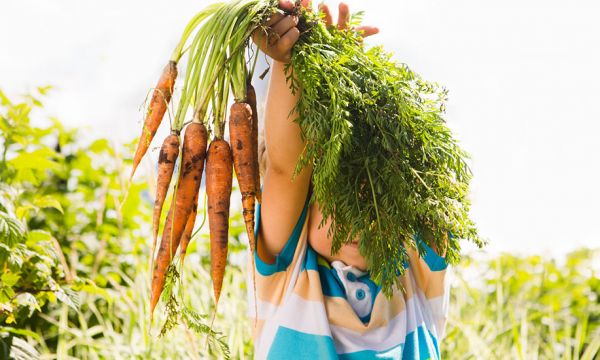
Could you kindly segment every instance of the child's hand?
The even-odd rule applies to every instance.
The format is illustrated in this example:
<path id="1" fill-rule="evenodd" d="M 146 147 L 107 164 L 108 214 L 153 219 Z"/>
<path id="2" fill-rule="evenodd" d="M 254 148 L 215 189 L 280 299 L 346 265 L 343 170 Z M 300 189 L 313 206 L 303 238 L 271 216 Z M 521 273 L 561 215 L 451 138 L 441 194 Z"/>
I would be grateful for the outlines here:
<path id="1" fill-rule="evenodd" d="M 291 57 L 291 50 L 293 46 L 299 38 L 300 33 L 297 27 L 298 21 L 298 17 L 294 15 L 284 15 L 279 13 L 275 13 L 268 19 L 264 25 L 269 30 L 265 31 L 259 27 L 252 35 L 253 40 L 260 50 L 275 60 L 281 62 L 286 63 L 290 61 Z M 294 8 L 294 2 L 290 0 L 279 0 L 279 8 L 285 11 L 292 11 Z M 303 0 L 301 4 L 304 7 L 310 7 L 310 0 Z"/>
<path id="2" fill-rule="evenodd" d="M 339 5 L 337 25 L 338 29 L 347 29 L 350 18 L 350 13 L 348 5 L 342 2 Z M 363 37 L 367 37 L 379 33 L 379 28 L 372 26 L 360 26 L 354 29 L 359 32 Z M 322 2 L 319 6 L 319 11 L 324 14 L 324 21 L 327 26 L 332 26 L 333 22 L 331 14 L 329 9 L 327 5 Z"/>
<path id="3" fill-rule="evenodd" d="M 270 29 L 266 31 L 258 30 L 252 34 L 253 41 L 256 43 L 260 50 L 275 60 L 284 63 L 288 63 L 291 58 L 291 49 L 298 40 L 300 33 L 297 27 L 298 21 L 298 17 L 294 15 L 284 15 L 276 12 L 264 25 Z M 339 14 L 337 24 L 338 29 L 346 29 L 348 25 L 350 14 L 348 5 L 343 2 L 339 4 Z M 370 36 L 378 33 L 379 29 L 372 26 L 360 26 L 355 29 L 364 37 Z M 319 11 L 324 14 L 325 25 L 331 26 L 333 22 L 331 14 L 328 6 L 324 4 L 319 4 Z M 294 2 L 290 0 L 279 0 L 279 8 L 285 11 L 292 11 L 294 8 Z M 311 0 L 301 0 L 301 6 L 307 8 L 311 6 Z"/>

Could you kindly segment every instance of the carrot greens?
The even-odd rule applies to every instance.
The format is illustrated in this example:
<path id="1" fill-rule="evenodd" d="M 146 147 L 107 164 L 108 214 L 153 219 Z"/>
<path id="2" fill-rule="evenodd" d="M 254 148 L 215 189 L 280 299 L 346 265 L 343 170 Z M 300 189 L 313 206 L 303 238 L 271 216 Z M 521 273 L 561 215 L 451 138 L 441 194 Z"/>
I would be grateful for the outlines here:
<path id="1" fill-rule="evenodd" d="M 313 164 L 313 190 L 312 201 L 316 201 L 325 218 L 333 220 L 328 234 L 333 237 L 332 253 L 358 236 L 360 251 L 367 260 L 371 277 L 382 286 L 384 292 L 389 295 L 394 285 L 400 285 L 398 275 L 404 273 L 408 247 L 418 247 L 421 253 L 424 249 L 419 241 L 428 230 L 433 234 L 427 245 L 434 247 L 452 263 L 457 263 L 460 253 L 459 239 L 468 239 L 481 246 L 483 243 L 472 220 L 468 216 L 470 202 L 467 195 L 471 173 L 466 161 L 468 155 L 459 146 L 444 118 L 447 91 L 438 85 L 424 80 L 405 65 L 397 62 L 380 46 L 366 48 L 357 32 L 326 27 L 314 13 L 303 11 L 301 15 L 301 37 L 294 47 L 291 60 L 286 69 L 288 81 L 293 91 L 302 91 L 295 109 L 306 146 L 297 165 L 296 174 L 307 164 Z"/>

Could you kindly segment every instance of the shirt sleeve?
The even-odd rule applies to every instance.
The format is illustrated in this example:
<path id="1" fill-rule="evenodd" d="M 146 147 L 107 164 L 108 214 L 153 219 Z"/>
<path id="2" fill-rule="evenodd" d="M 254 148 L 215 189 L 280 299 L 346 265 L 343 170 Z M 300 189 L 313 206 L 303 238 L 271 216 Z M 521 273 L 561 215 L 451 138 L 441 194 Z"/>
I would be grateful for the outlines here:
<path id="1" fill-rule="evenodd" d="M 281 271 L 285 271 L 290 265 L 294 257 L 306 218 L 308 209 L 308 197 L 304 205 L 304 206 L 304 207 L 296 224 L 282 251 L 275 257 L 275 261 L 272 263 L 268 263 L 261 259 L 257 251 L 254 252 L 256 269 L 261 276 L 269 276 Z M 258 239 L 261 213 L 261 206 L 259 202 L 257 206 L 256 214 L 255 239 Z M 259 242 L 257 241 L 255 246 L 259 247 Z"/>
<path id="2" fill-rule="evenodd" d="M 305 232 L 307 217 L 307 203 L 305 203 L 303 210 L 282 251 L 276 256 L 274 261 L 265 262 L 259 255 L 259 251 L 254 252 L 254 261 L 249 261 L 248 284 L 252 284 L 248 288 L 248 304 L 249 318 L 254 320 L 254 337 L 257 342 L 262 333 L 262 327 L 274 317 L 291 289 L 292 283 L 296 281 L 295 264 L 305 258 L 306 250 L 304 242 L 306 238 Z M 255 238 L 258 240 L 260 226 L 260 203 L 256 210 Z M 257 240 L 257 250 L 260 244 Z"/>
<path id="3" fill-rule="evenodd" d="M 417 281 L 417 285 L 426 293 L 431 292 L 434 297 L 437 292 L 438 285 L 443 283 L 446 270 L 448 267 L 448 263 L 446 259 L 438 254 L 429 246 L 423 240 L 420 235 L 415 234 L 414 238 L 416 243 L 424 251 L 420 253 L 415 249 L 408 249 L 409 261 L 409 267 L 413 273 Z"/>
<path id="4" fill-rule="evenodd" d="M 409 249 L 409 267 L 415 279 L 418 288 L 423 293 L 432 315 L 433 324 L 437 333 L 437 338 L 442 339 L 448 314 L 449 304 L 450 276 L 451 269 L 445 258 L 438 254 L 422 240 L 419 236 L 415 235 L 415 240 L 425 251 L 420 254 L 416 249 Z"/>

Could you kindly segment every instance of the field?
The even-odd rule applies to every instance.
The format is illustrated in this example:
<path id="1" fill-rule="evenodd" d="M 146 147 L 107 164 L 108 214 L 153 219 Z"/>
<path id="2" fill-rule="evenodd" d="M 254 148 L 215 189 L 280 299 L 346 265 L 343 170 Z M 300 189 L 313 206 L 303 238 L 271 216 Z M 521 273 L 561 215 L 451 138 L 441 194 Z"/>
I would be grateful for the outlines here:
<path id="1" fill-rule="evenodd" d="M 234 212 L 230 234 L 230 266 L 227 270 L 219 310 L 214 323 L 217 334 L 206 335 L 213 312 L 207 242 L 203 230 L 192 243 L 182 274 L 183 281 L 172 288 L 180 308 L 190 310 L 187 325 L 177 323 L 164 337 L 159 335 L 164 316 L 164 301 L 159 305 L 152 331 L 148 334 L 148 252 L 151 242 L 152 176 L 141 178 L 132 186 L 123 204 L 132 147 L 112 144 L 104 138 L 85 143 L 78 140 L 81 130 L 67 129 L 55 118 L 31 121 L 32 114 L 42 112 L 41 100 L 48 89 L 40 88 L 36 93 L 17 99 L 9 99 L 0 91 L 0 264 L 2 272 L 0 284 L 0 359 L 8 358 L 8 351 L 15 359 L 200 359 L 211 357 L 252 358 L 251 324 L 247 320 L 244 224 L 238 207 Z M 451 306 L 445 338 L 441 346 L 445 359 L 600 359 L 600 250 L 581 249 L 557 259 L 501 253 L 487 259 L 465 258 L 454 272 Z"/>

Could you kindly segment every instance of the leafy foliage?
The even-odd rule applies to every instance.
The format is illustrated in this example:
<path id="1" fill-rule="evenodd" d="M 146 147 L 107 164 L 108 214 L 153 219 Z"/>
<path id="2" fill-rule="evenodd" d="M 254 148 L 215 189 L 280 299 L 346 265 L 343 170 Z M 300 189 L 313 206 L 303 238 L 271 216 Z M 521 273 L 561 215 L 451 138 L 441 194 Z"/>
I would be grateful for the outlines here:
<path id="1" fill-rule="evenodd" d="M 441 346 L 443 359 L 487 359 L 499 356 L 515 359 L 600 359 L 600 268 L 597 261 L 600 250 L 581 249 L 566 255 L 564 261 L 548 260 L 540 256 L 517 256 L 505 254 L 489 261 L 465 259 L 456 276 L 456 284 L 451 293 L 451 309 L 445 337 Z"/>
<path id="2" fill-rule="evenodd" d="M 69 358 L 86 359 L 109 358 L 205 358 L 224 353 L 226 347 L 237 354 L 249 353 L 251 348 L 249 329 L 245 320 L 245 287 L 232 283 L 233 279 L 243 279 L 240 265 L 230 265 L 224 284 L 224 291 L 231 292 L 230 299 L 220 303 L 234 311 L 216 316 L 215 329 L 227 323 L 227 338 L 213 330 L 208 349 L 201 345 L 207 332 L 202 317 L 196 314 L 212 312 L 207 242 L 197 243 L 204 235 L 201 231 L 189 247 L 186 276 L 190 278 L 189 294 L 179 300 L 179 304 L 187 310 L 184 325 L 172 329 L 170 336 L 158 339 L 158 334 L 148 334 L 148 267 L 151 207 L 152 203 L 147 187 L 153 179 L 131 184 L 128 198 L 124 203 L 125 178 L 130 160 L 120 156 L 132 152 L 105 139 L 82 142 L 78 131 L 64 128 L 57 119 L 44 116 L 40 98 L 50 89 L 41 87 L 35 95 L 25 95 L 22 101 L 13 101 L 0 92 L 0 232 L 0 358 Z M 244 231 L 241 215 L 234 213 L 231 230 L 231 255 L 237 257 L 245 250 L 240 238 Z"/>
<path id="3" fill-rule="evenodd" d="M 60 156 L 58 152 L 43 143 L 55 127 L 42 129 L 31 125 L 29 115 L 33 108 L 42 104 L 30 94 L 23 103 L 13 103 L 0 91 L 1 104 L 4 111 L 0 114 L 1 145 L 0 174 L 0 268 L 2 272 L 0 279 L 0 331 L 3 335 L 0 341 L 5 349 L 13 348 L 13 357 L 25 357 L 36 353 L 35 349 L 29 349 L 13 335 L 26 335 L 41 341 L 41 336 L 22 327 L 44 309 L 61 304 L 74 308 L 78 307 L 78 296 L 73 290 L 85 282 L 85 278 L 74 278 L 68 270 L 61 247 L 56 238 L 52 236 L 43 220 L 46 216 L 51 217 L 63 214 L 63 209 L 56 195 L 47 191 L 41 178 L 47 169 L 59 170 L 57 160 Z M 38 93 L 43 93 L 48 89 L 40 88 Z"/>
<path id="4" fill-rule="evenodd" d="M 7 246 L 15 244 L 24 240 L 25 238 L 25 231 L 21 222 L 15 217 L 13 212 L 7 211 L 6 207 L 2 206 L 0 213 L 0 238 L 4 239 Z M 5 189 L 2 193 L 6 194 Z M 5 206 L 10 204 L 4 203 Z"/>
<path id="5" fill-rule="evenodd" d="M 309 164 L 313 166 L 313 201 L 317 202 L 324 216 L 323 225 L 329 217 L 332 222 L 329 232 L 333 239 L 333 253 L 343 244 L 359 237 L 361 252 L 367 260 L 372 277 L 382 285 L 384 292 L 391 293 L 392 286 L 399 285 L 397 274 L 402 274 L 407 256 L 406 247 L 417 247 L 415 240 L 429 232 L 434 233 L 425 241 L 445 253 L 449 262 L 456 263 L 460 254 L 459 238 L 469 239 L 479 245 L 483 244 L 472 221 L 468 216 L 470 202 L 467 196 L 471 172 L 465 160 L 468 156 L 458 145 L 443 117 L 447 90 L 422 79 L 405 65 L 396 63 L 381 47 L 365 48 L 359 34 L 352 30 L 327 29 L 314 13 L 303 11 L 300 27 L 302 35 L 293 50 L 292 60 L 286 69 L 292 91 L 302 91 L 295 109 L 306 145 L 295 172 Z M 355 16 L 352 23 L 357 23 L 361 19 Z"/>

